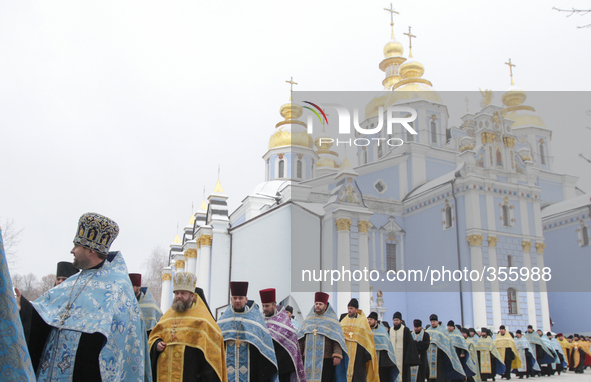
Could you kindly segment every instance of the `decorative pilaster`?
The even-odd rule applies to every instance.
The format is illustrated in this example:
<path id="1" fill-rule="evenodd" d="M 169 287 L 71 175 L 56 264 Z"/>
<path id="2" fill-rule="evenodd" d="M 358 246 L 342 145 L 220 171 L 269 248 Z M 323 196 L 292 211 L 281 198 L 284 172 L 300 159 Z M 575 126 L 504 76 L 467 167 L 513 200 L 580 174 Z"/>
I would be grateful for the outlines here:
<path id="1" fill-rule="evenodd" d="M 482 244 L 483 239 L 483 235 L 477 234 L 472 234 L 474 235 L 470 235 L 467 237 L 467 241 L 469 242 L 470 247 L 479 246 L 483 245 Z"/>
<path id="2" fill-rule="evenodd" d="M 200 258 L 198 274 L 197 281 L 197 285 L 204 290 L 205 296 L 209 296 L 210 282 L 210 273 L 211 263 L 211 249 L 213 238 L 213 236 L 208 234 L 204 234 L 199 237 L 200 249 Z"/>
<path id="3" fill-rule="evenodd" d="M 539 282 L 540 298 L 542 317 L 542 330 L 546 332 L 551 330 L 549 310 L 549 306 L 547 288 L 546 282 L 540 277 Z M 536 243 L 535 245 L 537 256 L 537 265 L 540 270 L 540 274 L 542 274 L 542 271 L 545 266 L 544 261 L 544 257 L 543 252 L 545 248 L 545 243 Z"/>
<path id="4" fill-rule="evenodd" d="M 497 241 L 498 243 L 498 238 L 494 236 L 488 236 L 488 244 L 489 248 L 492 247 L 496 247 Z"/>
<path id="5" fill-rule="evenodd" d="M 537 255 L 538 254 L 543 254 L 545 248 L 545 244 L 543 243 L 536 243 L 535 246 Z"/>
<path id="6" fill-rule="evenodd" d="M 350 231 L 350 228 L 352 224 L 352 220 L 348 218 L 339 218 L 341 219 L 336 219 L 336 221 L 335 223 L 337 227 L 337 231 Z"/>
<path id="7" fill-rule="evenodd" d="M 478 327 L 487 326 L 487 313 L 484 280 L 472 281 L 472 287 L 473 291 L 472 295 L 473 313 L 473 323 L 474 327 Z M 479 234 L 473 234 L 466 237 L 470 247 L 470 255 L 472 267 L 474 269 L 483 269 L 482 248 L 483 235 Z"/>
<path id="8" fill-rule="evenodd" d="M 352 218 L 337 218 L 335 222 L 337 229 L 337 268 L 339 272 L 343 272 L 343 270 L 351 271 L 350 260 L 350 228 L 352 224 Z M 337 311 L 344 311 L 347 309 L 347 305 L 351 298 L 351 283 L 347 281 L 339 281 L 337 284 Z"/>
<path id="9" fill-rule="evenodd" d="M 359 268 L 362 272 L 365 268 L 369 270 L 369 240 L 368 231 L 371 226 L 371 222 L 364 220 L 358 220 L 359 242 Z M 369 313 L 371 302 L 370 281 L 362 279 L 359 284 L 360 308 L 365 312 Z"/>
<path id="10" fill-rule="evenodd" d="M 185 256 L 187 264 L 187 268 L 186 270 L 191 273 L 196 274 L 197 254 L 197 249 L 193 248 L 190 248 L 185 251 Z"/>
<path id="11" fill-rule="evenodd" d="M 536 322 L 536 305 L 534 288 L 532 279 L 527 277 L 526 282 L 526 298 L 528 310 L 528 320 L 531 322 Z M 530 269 L 532 268 L 532 255 L 530 252 L 532 245 L 531 241 L 522 241 L 524 265 L 525 268 Z"/>
<path id="12" fill-rule="evenodd" d="M 529 252 L 531 249 L 532 244 L 531 241 L 524 241 L 526 240 L 522 241 L 522 245 L 524 253 L 525 252 Z"/>
<path id="13" fill-rule="evenodd" d="M 168 310 L 171 304 L 172 292 L 171 280 L 172 276 L 172 269 L 169 267 L 165 267 L 162 272 L 162 285 L 161 300 L 161 304 L 160 309 L 164 312 Z"/>
<path id="14" fill-rule="evenodd" d="M 185 270 L 185 261 L 180 259 L 175 261 L 175 272 L 181 272 Z"/>

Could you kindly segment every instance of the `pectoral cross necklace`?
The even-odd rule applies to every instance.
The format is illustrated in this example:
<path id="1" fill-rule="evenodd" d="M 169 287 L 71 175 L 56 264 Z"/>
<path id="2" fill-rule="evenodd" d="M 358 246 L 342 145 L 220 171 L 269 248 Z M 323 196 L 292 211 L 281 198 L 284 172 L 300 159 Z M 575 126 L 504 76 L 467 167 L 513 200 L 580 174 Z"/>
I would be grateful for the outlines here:
<path id="1" fill-rule="evenodd" d="M 70 311 L 74 303 L 84 289 L 94 276 L 95 276 L 99 269 L 96 269 L 95 271 L 78 292 L 72 301 L 71 299 L 73 292 L 81 275 L 84 272 L 80 272 L 70 292 L 69 299 L 64 311 L 59 315 L 60 321 L 60 325 L 59 330 L 61 331 L 63 326 L 65 322 L 71 315 Z"/>
<path id="2" fill-rule="evenodd" d="M 236 346 L 240 346 L 241 342 L 242 342 L 240 339 L 240 331 L 238 327 L 242 328 L 243 322 L 243 318 L 245 317 L 241 317 L 240 323 L 239 327 L 238 326 L 236 323 L 237 320 L 235 319 L 234 322 L 236 333 L 236 340 L 235 342 Z M 233 317 L 237 318 L 236 317 L 236 316 Z"/>
<path id="3" fill-rule="evenodd" d="M 348 334 L 350 339 L 352 339 L 354 334 L 353 329 L 353 325 L 355 321 L 355 318 L 351 319 L 352 318 L 348 317 L 350 328 L 350 332 Z"/>
<path id="4" fill-rule="evenodd" d="M 175 322 L 171 331 L 170 343 L 171 341 L 172 343 L 175 338 L 177 325 L 179 325 L 184 317 L 181 317 L 180 321 L 177 324 L 176 319 L 177 318 L 175 315 Z"/>

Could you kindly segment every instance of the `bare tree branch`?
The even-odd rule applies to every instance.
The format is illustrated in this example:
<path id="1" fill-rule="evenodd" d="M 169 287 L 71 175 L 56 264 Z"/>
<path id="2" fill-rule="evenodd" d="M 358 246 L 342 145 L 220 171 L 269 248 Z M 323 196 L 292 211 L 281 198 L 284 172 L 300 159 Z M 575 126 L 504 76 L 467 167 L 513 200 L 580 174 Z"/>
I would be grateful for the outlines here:
<path id="1" fill-rule="evenodd" d="M 8 264 L 11 269 L 16 269 L 18 264 L 18 259 L 16 255 L 18 246 L 20 242 L 22 233 L 24 228 L 17 230 L 14 223 L 14 219 L 4 219 L 4 221 L 0 223 L 0 227 L 2 230 L 2 235 L 6 257 Z"/>
<path id="2" fill-rule="evenodd" d="M 162 269 L 168 265 L 168 255 L 166 250 L 161 246 L 157 246 L 152 249 L 151 255 L 144 262 L 143 266 L 146 271 L 142 277 L 142 284 L 150 290 L 158 304 L 160 304 L 162 287 Z"/>
<path id="3" fill-rule="evenodd" d="M 569 14 L 565 17 L 569 17 L 577 13 L 580 17 L 581 16 L 591 13 L 591 9 L 577 9 L 573 8 L 570 10 L 553 7 L 552 9 L 557 11 L 560 12 L 569 12 Z M 591 27 L 591 23 L 581 26 L 577 26 L 577 28 L 587 28 Z"/>
<path id="4" fill-rule="evenodd" d="M 590 159 L 586 157 L 581 153 L 578 155 L 589 163 L 591 163 L 591 159 Z"/>

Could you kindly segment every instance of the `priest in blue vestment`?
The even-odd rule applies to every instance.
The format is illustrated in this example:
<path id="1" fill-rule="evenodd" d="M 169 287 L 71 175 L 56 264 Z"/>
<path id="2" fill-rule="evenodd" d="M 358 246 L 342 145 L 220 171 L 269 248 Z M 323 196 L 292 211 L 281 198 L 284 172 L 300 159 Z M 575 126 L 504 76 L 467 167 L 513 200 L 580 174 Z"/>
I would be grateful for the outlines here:
<path id="1" fill-rule="evenodd" d="M 142 382 L 151 381 L 150 362 L 148 357 L 147 338 L 143 331 L 139 304 L 134 294 L 125 262 L 120 252 L 109 252 L 110 246 L 119 233 L 119 227 L 113 220 L 95 213 L 86 213 L 80 218 L 71 253 L 74 257 L 73 265 L 82 271 L 46 292 L 32 304 L 33 310 L 29 342 L 29 350 L 38 381 L 107 381 L 111 382 L 127 381 Z"/>
<path id="2" fill-rule="evenodd" d="M 221 329 L 226 347 L 226 360 L 228 380 L 239 382 L 255 381 L 264 382 L 276 380 L 278 369 L 273 340 L 263 317 L 256 304 L 249 304 L 247 296 L 248 282 L 236 281 L 230 283 L 231 299 L 232 303 L 226 310 L 217 323 Z"/>

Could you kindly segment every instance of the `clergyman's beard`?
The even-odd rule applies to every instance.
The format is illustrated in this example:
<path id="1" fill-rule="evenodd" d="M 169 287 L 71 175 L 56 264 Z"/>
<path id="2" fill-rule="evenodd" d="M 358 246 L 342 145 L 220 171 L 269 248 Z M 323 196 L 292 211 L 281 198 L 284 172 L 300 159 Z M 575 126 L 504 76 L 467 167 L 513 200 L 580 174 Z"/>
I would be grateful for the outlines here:
<path id="1" fill-rule="evenodd" d="M 174 311 L 179 312 L 183 312 L 187 311 L 190 307 L 192 302 L 189 300 L 186 301 L 182 300 L 178 300 L 174 302 L 173 302 L 172 306 L 171 306 Z"/>

